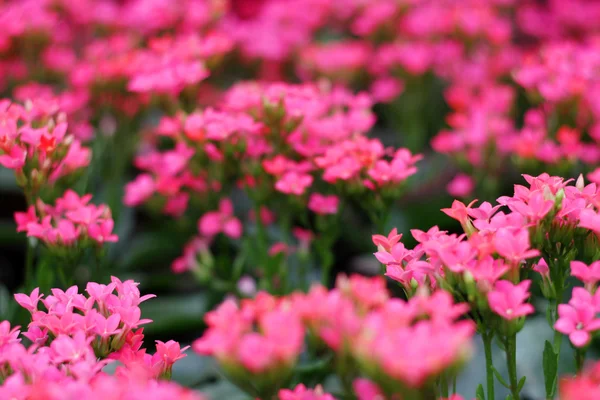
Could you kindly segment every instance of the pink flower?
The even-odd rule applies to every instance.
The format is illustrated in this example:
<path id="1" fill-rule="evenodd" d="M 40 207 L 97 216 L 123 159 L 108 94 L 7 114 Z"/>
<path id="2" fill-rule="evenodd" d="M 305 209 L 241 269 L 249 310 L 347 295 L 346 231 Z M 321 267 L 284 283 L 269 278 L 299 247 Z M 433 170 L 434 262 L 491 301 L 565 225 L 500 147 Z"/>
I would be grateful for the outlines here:
<path id="1" fill-rule="evenodd" d="M 397 228 L 393 228 L 390 232 L 387 237 L 379 234 L 372 235 L 372 241 L 378 248 L 381 247 L 385 250 L 389 252 L 393 246 L 401 240 L 402 234 L 397 234 Z"/>
<path id="2" fill-rule="evenodd" d="M 404 89 L 404 83 L 396 78 L 388 77 L 381 77 L 373 82 L 370 88 L 370 92 L 374 100 L 381 103 L 386 103 L 391 101 L 402 93 Z"/>
<path id="3" fill-rule="evenodd" d="M 34 206 L 30 206 L 26 213 L 22 212 L 15 212 L 14 217 L 17 224 L 17 232 L 22 232 L 27 231 L 27 227 L 29 223 L 36 223 L 38 220 Z"/>
<path id="4" fill-rule="evenodd" d="M 473 191 L 475 187 L 475 183 L 472 177 L 468 175 L 464 174 L 458 174 L 448 183 L 447 188 L 448 193 L 453 196 L 462 198 L 470 196 Z"/>
<path id="5" fill-rule="evenodd" d="M 558 313 L 559 317 L 554 326 L 557 331 L 562 333 L 568 335 L 573 345 L 577 347 L 584 347 L 591 341 L 591 333 L 600 329 L 600 319 L 596 318 L 596 310 L 591 303 L 577 303 L 576 305 L 568 304 L 560 304 L 558 307 Z"/>
<path id="6" fill-rule="evenodd" d="M 279 400 L 336 400 L 333 396 L 324 392 L 322 387 L 319 384 L 314 390 L 306 388 L 303 384 L 299 384 L 293 390 L 285 389 L 280 390 L 279 395 Z"/>
<path id="7" fill-rule="evenodd" d="M 540 221 L 552 208 L 555 203 L 551 200 L 546 200 L 542 191 L 538 189 L 538 191 L 531 192 L 527 203 L 521 200 L 515 199 L 508 202 L 508 207 L 512 210 L 521 214 L 526 217 L 529 221 L 534 222 Z"/>
<path id="8" fill-rule="evenodd" d="M 89 343 L 94 339 L 91 337 L 87 338 L 82 331 L 78 331 L 72 338 L 66 335 L 60 335 L 51 343 L 52 357 L 55 363 L 68 362 L 76 362 L 80 360 L 88 360 L 96 358 Z"/>
<path id="9" fill-rule="evenodd" d="M 600 261 L 596 261 L 590 264 L 589 266 L 582 262 L 578 261 L 572 261 L 570 265 L 571 271 L 571 275 L 575 277 L 584 283 L 586 288 L 591 291 L 596 285 L 600 280 Z"/>
<path id="10" fill-rule="evenodd" d="M 165 343 L 161 341 L 157 340 L 156 343 L 156 352 L 155 357 L 159 357 L 166 366 L 169 367 L 173 365 L 177 361 L 181 359 L 186 357 L 186 354 L 184 352 L 191 346 L 186 346 L 181 348 L 179 343 L 175 341 L 170 340 Z"/>
<path id="11" fill-rule="evenodd" d="M 458 200 L 454 200 L 451 208 L 445 208 L 440 210 L 452 218 L 458 221 L 463 225 L 465 225 L 469 218 L 469 211 L 471 207 L 476 201 L 476 199 L 467 205 Z"/>
<path id="12" fill-rule="evenodd" d="M 111 315 L 107 318 L 99 313 L 94 313 L 94 322 L 95 326 L 93 331 L 102 338 L 107 338 L 120 332 L 121 332 L 121 329 L 118 329 L 120 322 L 120 318 L 119 314 L 115 314 Z"/>
<path id="13" fill-rule="evenodd" d="M 339 198 L 334 195 L 322 195 L 318 193 L 315 193 L 310 195 L 308 206 L 309 209 L 317 214 L 323 215 L 336 214 L 338 210 Z"/>
<path id="14" fill-rule="evenodd" d="M 20 306 L 26 309 L 31 313 L 37 312 L 37 306 L 39 301 L 43 296 L 39 292 L 39 288 L 35 288 L 30 295 L 22 294 L 19 293 L 14 295 L 15 299 Z"/>
<path id="15" fill-rule="evenodd" d="M 155 184 L 153 179 L 150 174 L 142 174 L 137 176 L 135 180 L 129 183 L 125 187 L 125 191 L 124 204 L 128 206 L 133 206 L 141 204 L 145 201 L 151 197 L 155 190 Z"/>
<path id="16" fill-rule="evenodd" d="M 275 184 L 275 189 L 283 193 L 288 194 L 300 195 L 304 194 L 305 190 L 311 185 L 313 181 L 313 177 L 310 175 L 305 173 L 301 173 L 294 171 L 289 171 L 284 174 Z"/>
<path id="17" fill-rule="evenodd" d="M 230 199 L 222 199 L 219 204 L 219 210 L 207 213 L 202 216 L 198 223 L 199 232 L 204 236 L 208 237 L 212 237 L 220 233 L 224 233 L 225 235 L 235 239 L 239 238 L 242 234 L 242 224 L 233 214 L 233 205 Z"/>
<path id="18" fill-rule="evenodd" d="M 473 218 L 479 220 L 488 220 L 493 217 L 496 212 L 501 206 L 499 205 L 493 207 L 489 202 L 483 202 L 479 207 L 475 208 L 471 208 L 467 210 L 468 214 Z"/>
<path id="19" fill-rule="evenodd" d="M 358 400 L 384 400 L 385 398 L 383 393 L 376 384 L 368 380 L 369 379 L 360 378 L 353 381 L 353 387 L 354 391 L 358 397 Z"/>
<path id="20" fill-rule="evenodd" d="M 27 151 L 18 145 L 14 145 L 7 154 L 0 155 L 0 164 L 7 168 L 12 169 L 18 169 L 22 168 L 25 164 L 26 159 L 27 155 Z"/>
<path id="21" fill-rule="evenodd" d="M 533 313 L 534 309 L 532 305 L 524 303 L 530 294 L 529 289 L 531 282 L 530 280 L 526 280 L 516 285 L 506 280 L 502 280 L 497 282 L 493 290 L 488 293 L 488 299 L 491 310 L 508 321 Z"/>
<path id="22" fill-rule="evenodd" d="M 585 209 L 580 212 L 579 218 L 580 222 L 579 223 L 579 227 L 585 228 L 591 230 L 596 233 L 600 235 L 600 216 L 594 211 L 589 209 Z"/>
<path id="23" fill-rule="evenodd" d="M 541 258 L 538 263 L 533 266 L 533 270 L 539 273 L 541 276 L 549 279 L 549 274 L 550 272 L 549 267 L 544 258 Z"/>
<path id="24" fill-rule="evenodd" d="M 530 249 L 530 244 L 529 233 L 527 229 L 517 228 L 518 229 L 501 228 L 496 231 L 494 242 L 497 252 L 513 265 L 518 265 L 523 261 L 529 258 L 535 257 L 539 255 L 539 251 L 535 249 Z"/>
<path id="25" fill-rule="evenodd" d="M 118 242 L 118 236 L 112 233 L 114 225 L 113 219 L 107 219 L 109 220 L 104 220 L 98 223 L 95 223 L 88 226 L 88 233 L 91 239 L 95 240 L 98 244 L 102 244 L 106 242 Z"/>
<path id="26" fill-rule="evenodd" d="M 0 348 L 1 350 L 6 344 L 17 343 L 21 341 L 18 337 L 20 332 L 19 327 L 15 327 L 11 329 L 9 321 L 2 321 L 0 324 Z"/>

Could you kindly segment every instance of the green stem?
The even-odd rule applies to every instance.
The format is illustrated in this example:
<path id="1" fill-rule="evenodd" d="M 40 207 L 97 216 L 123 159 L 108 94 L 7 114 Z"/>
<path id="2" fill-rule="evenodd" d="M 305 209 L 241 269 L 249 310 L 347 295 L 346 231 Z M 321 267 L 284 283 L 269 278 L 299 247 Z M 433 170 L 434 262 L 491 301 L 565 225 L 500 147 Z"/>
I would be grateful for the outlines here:
<path id="1" fill-rule="evenodd" d="M 440 391 L 443 398 L 448 398 L 449 394 L 448 385 L 448 380 L 447 373 L 445 372 L 441 374 Z"/>
<path id="2" fill-rule="evenodd" d="M 486 375 L 487 381 L 486 385 L 487 389 L 487 400 L 494 400 L 495 395 L 494 382 L 493 363 L 492 350 L 493 332 L 483 332 L 482 335 L 482 339 L 484 344 L 484 348 L 486 364 Z"/>
<path id="3" fill-rule="evenodd" d="M 510 387 L 511 392 L 513 400 L 519 400 L 518 379 L 517 373 L 516 356 L 516 333 L 512 334 L 506 338 L 505 348 L 507 357 L 507 367 L 509 375 Z"/>
<path id="4" fill-rule="evenodd" d="M 580 373 L 584 365 L 586 353 L 586 349 L 576 349 L 575 356 L 576 370 L 578 375 Z"/>
<path id="5" fill-rule="evenodd" d="M 65 274 L 64 267 L 59 265 L 57 268 L 59 278 L 61 286 L 66 290 L 69 286 L 69 283 L 67 279 Z"/>
<path id="6" fill-rule="evenodd" d="M 452 390 L 452 394 L 455 395 L 456 395 L 457 391 L 457 378 L 456 374 L 453 378 Z"/>
<path id="7" fill-rule="evenodd" d="M 551 316 L 551 322 L 550 327 L 553 329 L 554 324 L 558 318 L 558 306 L 562 297 L 562 290 L 557 295 L 556 300 L 549 302 L 551 303 L 547 306 L 551 308 L 550 312 Z M 559 331 L 554 330 L 553 342 L 554 352 L 556 356 L 556 360 L 555 365 L 559 365 L 560 353 L 563 335 Z M 553 384 L 551 392 L 548 394 L 553 398 L 557 390 L 557 379 L 553 379 Z"/>
<path id="8" fill-rule="evenodd" d="M 261 278 L 263 288 L 271 292 L 273 288 L 273 271 L 267 271 L 266 267 L 268 263 L 267 256 L 267 236 L 265 228 L 260 217 L 260 206 L 258 202 L 254 200 L 254 210 L 256 221 L 256 236 L 257 256 L 258 265 L 265 269 L 264 274 Z"/>
<path id="9" fill-rule="evenodd" d="M 328 243 L 322 243 L 318 244 L 317 245 L 318 252 L 321 259 L 321 282 L 323 286 L 328 287 L 330 277 L 331 273 L 331 269 L 333 265 L 333 254 Z"/>

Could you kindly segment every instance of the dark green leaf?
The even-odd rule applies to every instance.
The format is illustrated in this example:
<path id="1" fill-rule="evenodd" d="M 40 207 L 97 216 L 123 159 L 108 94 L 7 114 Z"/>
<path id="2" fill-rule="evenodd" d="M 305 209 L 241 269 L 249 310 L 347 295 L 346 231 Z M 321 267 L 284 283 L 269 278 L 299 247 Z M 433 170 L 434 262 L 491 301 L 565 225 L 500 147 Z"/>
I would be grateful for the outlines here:
<path id="1" fill-rule="evenodd" d="M 482 384 L 479 384 L 476 391 L 476 399 L 479 400 L 485 400 L 485 398 L 484 389 Z"/>
<path id="2" fill-rule="evenodd" d="M 552 344 L 546 340 L 543 355 L 543 366 L 544 378 L 546 393 L 546 398 L 553 398 L 557 379 L 558 371 L 558 364 L 557 355 Z"/>
<path id="3" fill-rule="evenodd" d="M 172 334 L 174 332 L 183 332 L 200 329 L 203 325 L 203 316 L 207 309 L 207 303 L 204 296 L 197 294 L 192 295 L 174 296 L 162 296 L 142 303 L 141 307 L 143 317 L 151 319 L 155 322 L 145 327 L 144 333 L 150 335 Z"/>
<path id="4" fill-rule="evenodd" d="M 506 382 L 502 376 L 496 369 L 496 368 L 492 366 L 492 369 L 494 374 L 496 378 L 504 387 L 509 388 L 511 387 L 506 383 Z"/>

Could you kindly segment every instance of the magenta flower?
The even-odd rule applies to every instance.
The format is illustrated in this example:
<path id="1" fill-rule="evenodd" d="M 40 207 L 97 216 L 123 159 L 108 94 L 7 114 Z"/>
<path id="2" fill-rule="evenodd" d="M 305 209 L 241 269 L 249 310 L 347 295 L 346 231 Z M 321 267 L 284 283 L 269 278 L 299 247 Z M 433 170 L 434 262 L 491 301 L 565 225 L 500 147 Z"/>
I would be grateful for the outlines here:
<path id="1" fill-rule="evenodd" d="M 372 241 L 379 249 L 380 247 L 389 252 L 393 246 L 401 240 L 403 234 L 398 234 L 396 228 L 393 228 L 390 232 L 387 237 L 379 234 L 372 235 Z"/>
<path id="2" fill-rule="evenodd" d="M 283 193 L 287 194 L 302 195 L 306 190 L 313 182 L 313 177 L 310 175 L 305 173 L 301 173 L 294 171 L 287 171 L 275 184 L 275 189 Z"/>
<path id="3" fill-rule="evenodd" d="M 516 285 L 506 280 L 497 281 L 493 291 L 488 293 L 488 299 L 491 310 L 506 320 L 511 320 L 525 316 L 534 312 L 534 308 L 531 304 L 525 303 L 530 294 L 529 289 L 531 282 L 530 280 L 526 280 Z"/>
<path id="4" fill-rule="evenodd" d="M 448 192 L 451 196 L 458 197 L 462 198 L 470 196 L 475 188 L 475 183 L 472 177 L 468 175 L 464 174 L 458 174 L 449 182 L 446 188 Z"/>
<path id="5" fill-rule="evenodd" d="M 17 232 L 22 232 L 27 231 L 27 227 L 29 223 L 37 223 L 38 220 L 34 206 L 30 206 L 26 213 L 22 212 L 15 212 L 14 217 L 17 224 Z"/>
<path id="6" fill-rule="evenodd" d="M 554 206 L 554 201 L 547 199 L 545 199 L 544 194 L 541 190 L 530 192 L 530 195 L 526 202 L 518 199 L 511 200 L 507 205 L 513 211 L 521 214 L 526 217 L 531 222 L 538 222 L 546 216 Z"/>
<path id="7" fill-rule="evenodd" d="M 530 244 L 529 233 L 527 229 L 519 228 L 515 229 L 501 228 L 496 231 L 494 242 L 497 252 L 513 265 L 518 265 L 523 261 L 529 258 L 535 257 L 539 255 L 539 251 L 535 249 L 530 249 Z"/>
<path id="8" fill-rule="evenodd" d="M 579 219 L 579 227 L 585 228 L 590 230 L 596 233 L 596 234 L 600 234 L 600 215 L 594 211 L 590 209 L 585 209 L 580 212 Z"/>
<path id="9" fill-rule="evenodd" d="M 112 232 L 114 226 L 114 222 L 111 218 L 107 220 L 104 220 L 98 223 L 95 223 L 88 226 L 88 235 L 99 244 L 102 244 L 106 242 L 118 242 L 118 236 Z"/>
<path id="10" fill-rule="evenodd" d="M 125 191 L 124 204 L 129 206 L 133 206 L 141 204 L 152 196 L 156 189 L 154 180 L 150 174 L 141 174 L 133 181 L 128 183 L 125 187 Z"/>
<path id="11" fill-rule="evenodd" d="M 308 206 L 309 209 L 317 214 L 324 215 L 336 214 L 338 210 L 339 200 L 338 196 L 332 195 L 322 195 L 318 193 L 312 193 L 309 199 Z"/>
<path id="12" fill-rule="evenodd" d="M 25 165 L 27 154 L 26 150 L 21 147 L 17 145 L 13 145 L 7 154 L 0 155 L 0 164 L 7 168 L 12 169 L 21 169 Z"/>
<path id="13" fill-rule="evenodd" d="M 94 314 L 94 332 L 102 338 L 107 338 L 121 332 L 121 329 L 118 329 L 120 322 L 120 314 L 115 314 L 111 315 L 107 318 L 99 313 Z"/>
<path id="14" fill-rule="evenodd" d="M 569 338 L 573 345 L 577 347 L 583 347 L 590 343 L 592 333 L 600 329 L 600 320 L 596 316 L 596 308 L 589 302 L 577 302 L 574 304 L 559 304 L 558 309 L 559 317 L 554 326 L 557 331 L 569 336 Z"/>
<path id="15" fill-rule="evenodd" d="M 203 236 L 210 237 L 216 236 L 217 234 L 222 233 L 231 238 L 238 239 L 242 234 L 242 224 L 233 214 L 233 205 L 230 199 L 222 199 L 219 204 L 219 210 L 207 213 L 202 216 L 198 223 L 198 227 L 199 231 Z"/>
<path id="16" fill-rule="evenodd" d="M 584 283 L 587 290 L 592 291 L 600 280 L 600 261 L 596 261 L 590 264 L 589 266 L 582 262 L 578 261 L 572 261 L 570 265 L 571 271 L 571 275 L 575 277 Z"/>
<path id="17" fill-rule="evenodd" d="M 293 390 L 287 389 L 281 389 L 278 395 L 280 400 L 336 400 L 333 396 L 324 392 L 322 387 L 319 385 L 314 389 L 309 389 L 302 384 L 298 384 Z"/>
<path id="18" fill-rule="evenodd" d="M 177 361 L 188 356 L 184 352 L 191 347 L 189 346 L 181 347 L 177 341 L 171 340 L 165 343 L 158 340 L 156 342 L 156 353 L 154 356 L 155 358 L 159 358 L 164 364 L 168 369 Z"/>
<path id="19" fill-rule="evenodd" d="M 20 342 L 19 335 L 20 334 L 19 327 L 15 327 L 11 328 L 9 321 L 2 321 L 0 324 L 0 350 L 7 344 L 16 343 Z"/>
<path id="20" fill-rule="evenodd" d="M 541 276 L 549 279 L 549 274 L 550 272 L 549 267 L 547 263 L 544 258 L 541 258 L 538 263 L 534 265 L 532 269 L 540 274 Z"/>
<path id="21" fill-rule="evenodd" d="M 35 288 L 30 295 L 23 294 L 19 293 L 15 294 L 14 297 L 18 304 L 22 307 L 26 309 L 31 313 L 37 312 L 37 307 L 39 300 L 44 296 L 39 294 L 39 288 Z"/>
<path id="22" fill-rule="evenodd" d="M 385 399 L 384 394 L 376 384 L 371 381 L 367 379 L 361 378 L 357 378 L 353 383 L 353 388 L 359 400 L 381 400 Z"/>
<path id="23" fill-rule="evenodd" d="M 95 356 L 90 346 L 89 346 L 93 339 L 93 337 L 86 337 L 83 331 L 79 331 L 72 337 L 65 335 L 59 335 L 56 339 L 52 341 L 51 346 L 52 353 L 50 354 L 55 363 L 69 362 L 76 362 L 80 360 L 86 360 L 95 359 Z"/>
<path id="24" fill-rule="evenodd" d="M 467 205 L 458 200 L 454 200 L 451 208 L 445 208 L 440 210 L 452 218 L 460 222 L 464 226 L 467 222 L 469 218 L 469 211 L 471 207 L 477 200 L 473 200 L 472 202 Z"/>

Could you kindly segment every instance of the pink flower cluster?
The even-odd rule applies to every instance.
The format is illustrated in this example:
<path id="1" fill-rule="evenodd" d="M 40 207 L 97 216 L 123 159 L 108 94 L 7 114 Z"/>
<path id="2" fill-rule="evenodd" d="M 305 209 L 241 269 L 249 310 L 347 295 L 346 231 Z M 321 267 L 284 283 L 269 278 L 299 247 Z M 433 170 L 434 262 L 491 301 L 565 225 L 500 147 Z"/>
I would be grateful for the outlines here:
<path id="1" fill-rule="evenodd" d="M 228 300 L 205 317 L 210 329 L 192 345 L 195 351 L 215 357 L 226 373 L 241 387 L 261 388 L 263 394 L 273 392 L 289 375 L 304 347 L 305 330 L 335 352 L 342 360 L 354 359 L 361 372 L 376 382 L 397 382 L 389 395 L 402 393 L 407 390 L 432 390 L 429 386 L 433 379 L 447 369 L 459 366 L 468 356 L 474 329 L 472 322 L 456 320 L 469 309 L 465 304 L 454 304 L 451 295 L 440 290 L 431 295 L 421 294 L 406 302 L 399 299 L 390 299 L 383 279 L 354 276 L 349 278 L 339 277 L 335 289 L 328 291 L 321 286 L 315 286 L 307 294 L 295 293 L 288 297 L 277 299 L 261 291 L 254 300 L 243 300 L 238 306 L 233 300 Z M 280 392 L 280 399 L 332 399 L 329 395 L 317 391 L 313 394 L 302 385 L 293 391 L 285 390 Z"/>
<path id="2" fill-rule="evenodd" d="M 0 164 L 7 168 L 15 170 L 18 184 L 23 187 L 30 196 L 34 196 L 43 186 L 53 182 L 62 177 L 68 175 L 89 164 L 90 160 L 90 150 L 82 146 L 80 142 L 67 132 L 67 124 L 64 114 L 60 114 L 59 104 L 53 101 L 45 101 L 41 98 L 31 102 L 27 102 L 22 105 L 6 100 L 0 101 L 0 118 L 3 128 L 0 138 Z"/>
<path id="3" fill-rule="evenodd" d="M 469 309 L 465 304 L 454 304 L 449 293 L 438 291 L 429 296 L 421 294 L 406 302 L 399 299 L 390 299 L 383 279 L 353 276 L 349 279 L 339 276 L 336 289 L 328 292 L 323 287 L 314 287 L 307 295 L 293 294 L 293 302 L 309 331 L 340 355 L 348 355 L 355 359 L 363 373 L 375 382 L 395 381 L 394 393 L 401 393 L 407 388 L 422 388 L 445 369 L 458 365 L 469 355 L 470 339 L 474 332 L 474 326 L 468 321 L 457 322 L 456 319 Z"/>
<path id="4" fill-rule="evenodd" d="M 413 230 L 412 235 L 420 244 L 413 250 L 406 249 L 400 241 L 401 236 L 392 231 L 387 238 L 379 235 L 374 236 L 374 241 L 379 250 L 375 255 L 387 268 L 387 275 L 398 281 L 409 290 L 414 283 L 436 286 L 439 279 L 450 273 L 469 274 L 481 290 L 488 292 L 504 275 L 512 279 L 519 277 L 519 269 L 531 259 L 541 255 L 537 249 L 547 237 L 555 237 L 554 232 L 563 232 L 560 238 L 567 246 L 575 236 L 594 238 L 600 230 L 597 220 L 598 190 L 596 184 L 585 185 L 581 177 L 574 186 L 564 179 L 543 174 L 537 177 L 524 175 L 530 187 L 516 185 L 514 197 L 502 196 L 495 205 L 485 202 L 475 209 L 472 204 L 466 205 L 456 200 L 450 209 L 441 210 L 461 223 L 465 235 L 448 234 L 435 227 L 426 232 Z M 507 207 L 509 212 L 501 211 L 500 207 Z M 547 270 L 539 269 L 542 274 L 548 275 Z"/>
<path id="5" fill-rule="evenodd" d="M 157 341 L 157 354 L 149 355 L 141 347 L 143 335 L 139 325 L 151 322 L 140 318 L 139 303 L 155 296 L 151 295 L 141 296 L 136 284 L 132 281 L 121 281 L 113 276 L 111 283 L 107 285 L 91 282 L 87 284 L 87 296 L 79 293 L 76 285 L 66 290 L 52 289 L 52 295 L 43 296 L 36 287 L 31 294 L 16 294 L 15 298 L 20 305 L 31 313 L 32 321 L 22 335 L 33 344 L 27 349 L 21 342 L 18 328 L 11 329 L 8 321 L 0 322 L 0 377 L 3 383 L 0 387 L 0 398 L 31 399 L 75 399 L 81 396 L 92 399 L 111 398 L 122 400 L 137 398 L 140 394 L 150 399 L 164 399 L 175 398 L 199 400 L 200 396 L 169 382 L 156 381 L 157 377 L 170 378 L 172 363 L 185 356 L 176 341 L 164 343 Z M 118 367 L 114 376 L 102 372 L 103 367 L 113 360 L 119 360 L 122 365 Z M 40 302 L 46 310 L 40 309 Z"/>
<path id="6" fill-rule="evenodd" d="M 18 232 L 26 232 L 28 237 L 37 238 L 49 247 L 66 251 L 72 250 L 76 247 L 83 248 L 91 244 L 100 246 L 107 242 L 117 242 L 118 236 L 113 233 L 114 223 L 109 208 L 103 204 L 98 206 L 89 203 L 92 197 L 90 194 L 80 196 L 70 188 L 61 197 L 56 200 L 55 206 L 47 205 L 39 198 L 35 205 L 30 206 L 27 212 L 16 212 L 15 217 Z"/>
<path id="7" fill-rule="evenodd" d="M 304 330 L 299 316 L 288 300 L 275 298 L 264 292 L 260 292 L 254 300 L 244 300 L 239 305 L 233 300 L 227 300 L 215 310 L 206 314 L 205 318 L 208 328 L 202 337 L 193 343 L 193 350 L 201 354 L 214 357 L 228 375 L 237 382 L 241 380 L 245 386 L 253 387 L 256 396 L 267 398 L 277 392 L 289 378 L 302 350 L 304 337 Z"/>

